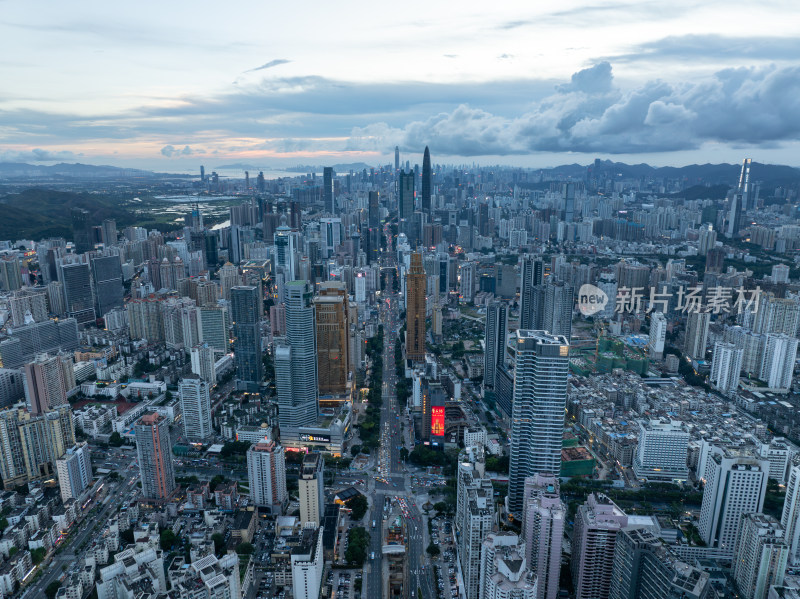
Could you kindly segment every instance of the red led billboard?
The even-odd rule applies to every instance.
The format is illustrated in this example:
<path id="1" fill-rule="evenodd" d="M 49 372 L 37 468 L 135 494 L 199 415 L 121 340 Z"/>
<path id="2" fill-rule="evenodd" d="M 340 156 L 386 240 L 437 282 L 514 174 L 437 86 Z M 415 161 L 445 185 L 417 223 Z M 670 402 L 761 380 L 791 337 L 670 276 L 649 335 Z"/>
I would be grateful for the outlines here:
<path id="1" fill-rule="evenodd" d="M 431 409 L 431 436 L 443 436 L 445 431 L 445 408 L 442 406 L 433 406 Z"/>

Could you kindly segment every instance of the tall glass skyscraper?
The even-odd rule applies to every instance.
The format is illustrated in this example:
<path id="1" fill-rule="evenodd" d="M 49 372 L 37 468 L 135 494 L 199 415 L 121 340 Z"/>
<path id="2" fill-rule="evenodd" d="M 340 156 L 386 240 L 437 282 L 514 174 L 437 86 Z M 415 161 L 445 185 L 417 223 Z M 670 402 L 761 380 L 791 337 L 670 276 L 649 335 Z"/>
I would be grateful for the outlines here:
<path id="1" fill-rule="evenodd" d="M 256 391 L 264 378 L 261 345 L 259 305 L 259 288 L 255 286 L 235 286 L 230 289 L 231 307 L 231 318 L 233 323 L 234 345 L 234 358 L 236 370 L 237 388 Z"/>
<path id="2" fill-rule="evenodd" d="M 316 332 L 315 311 L 312 301 L 313 295 L 312 288 L 306 280 L 286 282 L 286 342 L 276 347 L 275 363 L 279 413 L 279 423 L 281 427 L 296 427 L 316 424 L 318 413 L 318 366 L 316 352 Z"/>
<path id="3" fill-rule="evenodd" d="M 426 214 L 430 219 L 431 207 L 432 185 L 432 171 L 430 153 L 429 149 L 426 145 L 424 152 L 422 169 L 421 192 L 421 206 L 422 212 Z"/>
<path id="4" fill-rule="evenodd" d="M 512 431 L 508 501 L 510 511 L 518 518 L 522 517 L 525 478 L 537 474 L 560 475 L 561 457 L 569 363 L 569 343 L 566 337 L 539 330 L 518 330 L 509 340 L 509 351 L 514 355 L 515 365 L 513 396 Z"/>

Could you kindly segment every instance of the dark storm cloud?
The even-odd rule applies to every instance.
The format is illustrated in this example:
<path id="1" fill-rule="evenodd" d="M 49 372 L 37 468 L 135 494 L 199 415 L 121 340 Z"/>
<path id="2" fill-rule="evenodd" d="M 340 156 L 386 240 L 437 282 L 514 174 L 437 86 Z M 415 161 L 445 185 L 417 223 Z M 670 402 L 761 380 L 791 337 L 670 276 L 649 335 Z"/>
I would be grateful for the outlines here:
<path id="1" fill-rule="evenodd" d="M 610 65 L 601 64 L 576 74 L 570 84 L 558 87 L 555 94 L 533 105 L 530 110 L 514 118 L 506 118 L 466 105 L 398 128 L 379 123 L 354 129 L 348 147 L 387 151 L 396 144 L 407 150 L 428 145 L 447 155 L 471 156 L 524 154 L 537 151 L 562 152 L 645 153 L 696 149 L 706 142 L 771 146 L 780 142 L 800 139 L 800 67 L 741 68 L 720 71 L 711 79 L 695 84 L 674 85 L 660 81 L 653 81 L 624 92 L 612 87 Z"/>
<path id="2" fill-rule="evenodd" d="M 710 34 L 671 36 L 634 46 L 629 53 L 608 57 L 615 62 L 626 62 L 662 60 L 726 59 L 737 60 L 796 60 L 800 55 L 800 38 L 792 37 L 770 37 L 764 36 L 734 37 Z"/>

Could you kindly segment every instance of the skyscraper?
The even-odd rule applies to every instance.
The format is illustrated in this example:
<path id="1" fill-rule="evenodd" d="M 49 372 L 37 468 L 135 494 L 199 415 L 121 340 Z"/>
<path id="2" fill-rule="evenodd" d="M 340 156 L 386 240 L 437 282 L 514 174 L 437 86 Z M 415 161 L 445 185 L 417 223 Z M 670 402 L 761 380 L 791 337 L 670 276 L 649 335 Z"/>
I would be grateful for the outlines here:
<path id="1" fill-rule="evenodd" d="M 738 187 L 731 200 L 728 222 L 727 236 L 730 238 L 737 236 L 741 230 L 746 226 L 746 211 L 752 208 L 751 202 L 752 196 L 752 185 L 750 182 L 750 170 L 752 159 L 743 159 L 743 162 Z"/>
<path id="2" fill-rule="evenodd" d="M 102 221 L 102 242 L 106 247 L 117 244 L 118 235 L 116 221 L 113 219 L 106 219 Z"/>
<path id="3" fill-rule="evenodd" d="M 571 337 L 572 319 L 574 304 L 574 290 L 572 286 L 560 281 L 552 281 L 545 285 L 544 310 L 542 329 L 554 335 L 563 335 L 568 341 Z"/>
<path id="4" fill-rule="evenodd" d="M 247 451 L 248 480 L 249 484 L 251 501 L 257 506 L 267 508 L 271 514 L 278 515 L 282 513 L 288 498 L 286 486 L 285 458 L 284 449 L 273 441 L 255 443 Z"/>
<path id="5" fill-rule="evenodd" d="M 703 312 L 699 311 L 690 311 L 687 316 L 686 333 L 685 337 L 684 352 L 687 357 L 697 360 L 704 360 L 707 342 L 710 319 L 710 313 Z"/>
<path id="6" fill-rule="evenodd" d="M 315 425 L 318 414 L 318 366 L 316 352 L 316 335 L 315 310 L 312 301 L 313 292 L 308 282 L 302 280 L 286 283 L 286 333 L 285 344 L 276 344 L 275 366 L 279 413 L 278 419 L 281 428 Z"/>
<path id="7" fill-rule="evenodd" d="M 789 545 L 789 562 L 793 565 L 800 563 L 800 460 L 795 458 L 789 469 L 789 473 L 781 519 L 781 525 L 785 529 L 787 542 Z"/>
<path id="8" fill-rule="evenodd" d="M 216 382 L 215 371 L 214 348 L 206 342 L 191 347 L 190 354 L 192 372 L 197 375 L 206 382 L 209 386 L 213 386 Z"/>
<path id="9" fill-rule="evenodd" d="M 91 450 L 86 442 L 76 444 L 67 450 L 65 454 L 57 460 L 56 466 L 61 497 L 63 502 L 73 498 L 78 499 L 83 491 L 92 483 Z"/>
<path id="10" fill-rule="evenodd" d="M 705 479 L 698 532 L 707 545 L 718 549 L 722 556 L 729 557 L 733 556 L 742 515 L 763 510 L 770 464 L 768 460 L 763 460 L 715 446 L 708 458 L 704 473 L 700 473 Z"/>
<path id="11" fill-rule="evenodd" d="M 201 306 L 200 311 L 202 338 L 215 352 L 224 353 L 228 351 L 229 343 L 229 338 L 228 331 L 230 323 L 228 309 L 219 305 Z"/>
<path id="12" fill-rule="evenodd" d="M 482 447 L 469 447 L 462 452 L 458 464 L 457 499 L 455 525 L 459 535 L 459 548 L 458 552 L 465 588 L 466 599 L 478 599 L 480 592 L 481 556 L 482 544 L 493 528 L 495 515 L 492 484 L 490 479 L 485 476 L 485 467 Z"/>
<path id="13" fill-rule="evenodd" d="M 666 318 L 662 312 L 651 312 L 650 321 L 650 328 L 648 342 L 648 353 L 650 358 L 654 360 L 662 360 L 665 345 L 667 326 Z"/>
<path id="14" fill-rule="evenodd" d="M 89 263 L 73 263 L 61 265 L 61 279 L 64 291 L 67 316 L 76 319 L 79 325 L 89 323 L 96 319 L 93 297 Z"/>
<path id="15" fill-rule="evenodd" d="M 496 369 L 501 363 L 505 356 L 508 327 L 508 307 L 506 303 L 501 301 L 494 301 L 488 307 L 486 311 L 484 364 L 484 388 L 493 390 L 495 386 Z"/>
<path id="16" fill-rule="evenodd" d="M 324 505 L 324 462 L 321 453 L 307 453 L 303 458 L 298 483 L 299 488 L 300 516 L 301 526 L 310 525 L 319 526 L 323 523 Z"/>
<path id="17" fill-rule="evenodd" d="M 406 358 L 411 361 L 423 361 L 425 357 L 425 328 L 426 306 L 426 284 L 425 271 L 422 264 L 422 254 L 414 251 L 411 255 L 410 267 L 406 276 L 406 317 L 407 321 L 406 334 Z"/>
<path id="18" fill-rule="evenodd" d="M 319 393 L 323 395 L 337 395 L 345 393 L 349 377 L 349 320 L 348 316 L 349 302 L 346 286 L 343 282 L 328 282 L 320 289 L 320 293 L 314 300 L 316 323 Z"/>
<path id="19" fill-rule="evenodd" d="M 64 379 L 61 360 L 58 356 L 51 357 L 47 354 L 38 354 L 33 362 L 25 364 L 24 368 L 25 378 L 25 388 L 27 400 L 31 414 L 39 415 L 62 406 L 68 406 L 66 385 Z"/>
<path id="20" fill-rule="evenodd" d="M 630 525 L 618 532 L 616 538 L 609 599 L 669 598 L 692 599 L 702 599 L 707 596 L 710 585 L 709 574 L 685 562 L 679 560 L 668 545 L 660 540 L 646 527 Z"/>
<path id="21" fill-rule="evenodd" d="M 91 261 L 92 279 L 94 287 L 95 308 L 98 316 L 102 317 L 113 308 L 123 306 L 123 297 L 124 291 L 122 270 L 120 256 L 116 255 L 95 257 Z"/>
<path id="22" fill-rule="evenodd" d="M 79 254 L 87 252 L 94 248 L 91 242 L 91 227 L 89 223 L 89 212 L 80 208 L 73 208 L 71 212 L 71 220 L 73 236 L 73 240 L 75 247 L 75 252 Z"/>
<path id="23" fill-rule="evenodd" d="M 154 412 L 146 412 L 134 425 L 143 498 L 151 500 L 163 500 L 169 498 L 175 490 L 174 468 L 169 431 L 169 421 L 163 416 Z"/>
<path id="24" fill-rule="evenodd" d="M 431 210 L 432 180 L 432 172 L 430 154 L 429 148 L 426 145 L 424 152 L 422 171 L 421 190 L 421 210 L 430 220 Z"/>
<path id="25" fill-rule="evenodd" d="M 736 390 L 738 386 L 743 356 L 743 350 L 736 348 L 733 344 L 717 342 L 714 346 L 712 360 L 711 371 L 709 379 L 711 384 L 718 390 L 723 393 L 728 393 Z"/>
<path id="26" fill-rule="evenodd" d="M 414 192 L 415 184 L 414 186 L 415 175 L 413 171 L 407 173 L 403 171 L 399 172 L 398 189 L 398 205 L 399 219 L 406 220 L 410 219 L 414 211 L 414 200 L 415 202 Z"/>
<path id="27" fill-rule="evenodd" d="M 332 167 L 323 167 L 323 196 L 325 213 L 332 215 L 336 213 L 335 199 L 334 194 L 334 175 Z"/>
<path id="28" fill-rule="evenodd" d="M 576 599 L 605 599 L 609 597 L 617 537 L 619 533 L 628 523 L 627 515 L 607 496 L 591 493 L 584 504 L 579 507 L 576 514 L 573 534 L 571 567 Z"/>
<path id="29" fill-rule="evenodd" d="M 522 538 L 525 544 L 525 555 L 529 569 L 538 576 L 537 599 L 555 599 L 560 589 L 559 579 L 561 563 L 562 543 L 567 510 L 559 495 L 559 480 L 556 476 L 537 476 L 525 478 L 524 497 L 524 508 L 522 526 Z"/>
<path id="30" fill-rule="evenodd" d="M 259 306 L 260 299 L 258 287 L 252 286 L 234 286 L 230 291 L 234 341 L 234 358 L 236 369 L 237 385 L 241 388 L 256 391 L 263 380 L 263 364 L 262 360 Z"/>
<path id="31" fill-rule="evenodd" d="M 400 167 L 400 153 L 399 146 L 395 146 L 394 157 L 394 169 L 396 174 L 399 171 Z"/>
<path id="32" fill-rule="evenodd" d="M 10 489 L 36 479 L 52 477 L 56 464 L 56 460 L 75 444 L 75 436 L 72 410 L 67 406 L 61 406 L 43 414 L 33 415 L 27 409 L 12 408 L 0 410 L 0 454 L 3 458 L 0 462 L 0 475 L 5 489 Z"/>
<path id="33" fill-rule="evenodd" d="M 536 329 L 534 318 L 534 288 L 543 284 L 544 266 L 544 261 L 540 258 L 531 256 L 527 256 L 523 259 L 521 272 L 520 291 L 520 323 L 519 328 L 524 329 Z"/>
<path id="34" fill-rule="evenodd" d="M 733 577 L 743 599 L 767 599 L 771 586 L 779 587 L 783 584 L 789 552 L 785 531 L 773 516 L 758 513 L 749 513 L 742 516 L 740 529 L 737 539 L 733 562 Z"/>
<path id="35" fill-rule="evenodd" d="M 574 219 L 575 183 L 562 183 L 562 194 L 564 205 L 563 220 L 568 223 L 572 223 Z"/>
<path id="36" fill-rule="evenodd" d="M 544 331 L 519 330 L 510 338 L 509 349 L 514 356 L 515 366 L 513 398 L 512 433 L 508 503 L 510 512 L 517 518 L 522 519 L 524 483 L 526 477 L 541 474 L 559 475 L 560 471 L 569 361 L 569 340 L 563 336 L 550 334 Z"/>
<path id="37" fill-rule="evenodd" d="M 203 441 L 212 434 L 211 417 L 211 404 L 209 390 L 209 384 L 197 374 L 190 374 L 181 379 L 179 383 L 179 392 L 183 426 L 185 437 L 191 441 Z"/>
<path id="38" fill-rule="evenodd" d="M 767 387 L 771 389 L 789 390 L 792 385 L 793 372 L 798 348 L 798 341 L 796 337 L 783 334 L 767 334 L 766 336 L 759 378 L 767 383 Z"/>

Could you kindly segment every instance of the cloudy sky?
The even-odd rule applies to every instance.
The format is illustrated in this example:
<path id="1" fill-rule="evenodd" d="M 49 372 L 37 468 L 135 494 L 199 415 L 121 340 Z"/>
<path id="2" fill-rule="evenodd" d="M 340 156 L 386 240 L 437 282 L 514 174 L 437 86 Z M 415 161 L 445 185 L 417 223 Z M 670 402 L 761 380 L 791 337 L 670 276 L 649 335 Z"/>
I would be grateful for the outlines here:
<path id="1" fill-rule="evenodd" d="M 564 0 L 557 2 L 333 2 L 317 0 L 251 2 L 194 0 L 115 2 L 104 1 L 0 0 L 0 161 L 76 161 L 177 171 L 241 163 L 263 168 L 362 161 L 372 164 L 389 163 L 395 144 L 414 163 L 427 143 L 436 162 L 547 166 L 603 158 L 663 165 L 741 160 L 746 155 L 763 162 L 800 165 L 800 6 L 796 1 Z"/>

